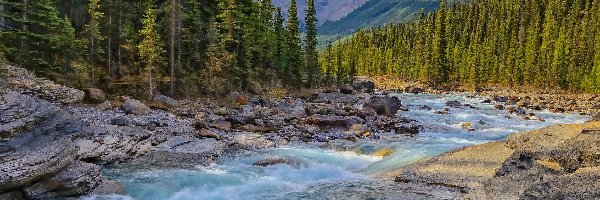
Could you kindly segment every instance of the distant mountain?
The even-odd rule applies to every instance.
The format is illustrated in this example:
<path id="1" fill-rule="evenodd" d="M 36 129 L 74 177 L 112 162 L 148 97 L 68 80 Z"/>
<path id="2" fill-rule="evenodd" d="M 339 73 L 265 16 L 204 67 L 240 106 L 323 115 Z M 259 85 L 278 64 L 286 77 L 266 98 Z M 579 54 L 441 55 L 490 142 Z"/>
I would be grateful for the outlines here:
<path id="1" fill-rule="evenodd" d="M 361 28 L 375 27 L 394 22 L 401 22 L 411 18 L 423 8 L 427 12 L 438 8 L 439 0 L 369 0 L 361 6 L 337 21 L 332 21 L 324 23 L 318 27 L 319 33 L 325 38 L 342 37 L 352 33 Z"/>
<path id="2" fill-rule="evenodd" d="M 326 22 L 335 21 L 340 19 L 344 17 L 349 13 L 367 2 L 367 0 L 315 0 L 315 5 L 317 12 L 318 25 L 322 24 Z M 290 0 L 273 0 L 273 5 L 277 6 L 282 8 L 282 12 L 286 18 L 289 6 Z M 299 17 L 302 22 L 305 16 L 306 4 L 306 0 L 298 0 L 297 2 Z"/>

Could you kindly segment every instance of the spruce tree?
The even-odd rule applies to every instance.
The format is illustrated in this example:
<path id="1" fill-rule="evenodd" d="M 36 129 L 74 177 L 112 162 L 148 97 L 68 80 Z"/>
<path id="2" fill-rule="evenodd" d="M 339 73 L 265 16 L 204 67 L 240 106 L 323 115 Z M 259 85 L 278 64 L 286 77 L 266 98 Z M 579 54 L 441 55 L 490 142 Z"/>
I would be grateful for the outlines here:
<path id="1" fill-rule="evenodd" d="M 100 0 L 90 0 L 88 6 L 88 13 L 90 16 L 90 20 L 88 24 L 87 24 L 85 28 L 88 35 L 87 39 L 88 39 L 89 58 L 88 62 L 90 74 L 91 75 L 92 87 L 96 86 L 97 75 L 95 67 L 96 61 L 96 57 L 100 57 L 98 55 L 102 53 L 102 50 L 98 44 L 104 39 L 100 30 L 100 22 L 104 15 L 100 10 Z"/>
<path id="2" fill-rule="evenodd" d="M 306 16 L 305 20 L 306 26 L 306 70 L 308 74 L 308 86 L 311 87 L 315 86 L 316 79 L 319 77 L 318 63 L 317 40 L 317 31 L 316 24 L 317 26 L 316 9 L 314 4 L 314 0 L 307 0 L 307 5 Z"/>
<path id="3" fill-rule="evenodd" d="M 144 10 L 145 8 L 144 16 L 141 22 L 142 28 L 139 32 L 141 40 L 137 46 L 140 57 L 144 64 L 145 78 L 148 85 L 147 95 L 148 93 L 148 99 L 152 99 L 154 95 L 155 85 L 154 77 L 156 69 L 160 66 L 162 60 L 160 55 L 163 53 L 163 49 L 161 45 L 161 39 L 158 33 L 157 28 L 157 10 L 155 7 L 153 0 L 146 0 L 144 3 Z"/>
<path id="4" fill-rule="evenodd" d="M 288 13 L 287 24 L 286 28 L 287 34 L 287 44 L 288 62 L 286 72 L 287 70 L 286 76 L 288 81 L 288 85 L 293 87 L 297 89 L 302 86 L 303 76 L 303 64 L 302 43 L 300 37 L 300 33 L 299 22 L 297 13 L 297 9 L 296 0 L 290 0 L 290 7 Z"/>

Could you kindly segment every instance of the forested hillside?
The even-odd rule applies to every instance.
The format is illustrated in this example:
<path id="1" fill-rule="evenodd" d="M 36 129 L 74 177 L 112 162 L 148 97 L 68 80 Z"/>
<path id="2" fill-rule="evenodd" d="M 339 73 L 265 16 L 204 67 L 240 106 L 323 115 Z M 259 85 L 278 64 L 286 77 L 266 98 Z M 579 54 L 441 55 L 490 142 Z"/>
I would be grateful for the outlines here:
<path id="1" fill-rule="evenodd" d="M 437 12 L 423 13 L 416 20 L 370 30 L 361 30 L 348 39 L 336 43 L 326 49 L 321 55 L 321 65 L 328 77 L 345 77 L 355 72 L 360 75 L 390 75 L 411 80 L 419 80 L 435 84 L 454 83 L 464 84 L 476 87 L 481 85 L 530 86 L 545 88 L 558 88 L 591 92 L 600 92 L 600 0 L 568 0 L 564 1 L 544 0 L 475 0 L 468 4 L 448 6 L 446 1 L 442 0 Z"/>
<path id="2" fill-rule="evenodd" d="M 315 0 L 315 6 L 317 13 L 318 25 L 322 24 L 329 21 L 336 21 L 346 16 L 346 15 L 367 2 L 367 0 Z M 286 12 L 290 4 L 290 0 L 273 0 L 273 5 L 281 8 L 285 18 Z M 304 16 L 306 9 L 306 0 L 297 1 L 298 6 L 298 10 L 299 16 Z M 299 20 L 304 21 L 304 17 Z"/>
<path id="3" fill-rule="evenodd" d="M 146 0 L 142 1 L 100 0 L 79 0 L 67 1 L 45 0 L 0 0 L 0 56 L 4 55 L 7 61 L 14 65 L 23 66 L 41 76 L 80 88 L 97 87 L 113 92 L 144 93 L 151 95 L 158 93 L 187 95 L 200 93 L 211 94 L 234 90 L 245 90 L 251 85 L 284 86 L 294 88 L 314 85 L 317 80 L 318 67 L 315 47 L 316 11 L 313 0 L 307 0 L 307 16 L 297 16 L 296 0 L 291 0 L 286 23 L 281 10 L 273 6 L 271 0 L 207 0 L 203 1 L 189 0 Z M 299 18 L 307 18 L 307 38 L 300 38 Z"/>

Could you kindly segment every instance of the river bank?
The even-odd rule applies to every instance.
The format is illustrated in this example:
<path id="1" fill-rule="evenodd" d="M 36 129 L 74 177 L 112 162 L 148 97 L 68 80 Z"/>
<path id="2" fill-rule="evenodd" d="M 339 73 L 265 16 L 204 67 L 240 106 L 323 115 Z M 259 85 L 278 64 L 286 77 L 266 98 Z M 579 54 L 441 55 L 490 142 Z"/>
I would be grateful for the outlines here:
<path id="1" fill-rule="evenodd" d="M 526 106 L 514 106 L 500 98 L 478 97 L 464 94 L 436 96 L 405 94 L 371 93 L 375 85 L 366 81 L 344 88 L 338 92 L 320 92 L 313 95 L 291 96 L 278 99 L 261 96 L 250 97 L 235 93 L 219 101 L 202 99 L 187 101 L 179 101 L 163 96 L 157 96 L 153 101 L 144 103 L 130 98 L 116 98 L 109 102 L 101 91 L 91 90 L 84 92 L 39 79 L 20 68 L 6 66 L 7 75 L 0 83 L 3 88 L 1 110 L 1 157 L 0 195 L 3 199 L 76 197 L 86 195 L 126 194 L 127 190 L 123 183 L 102 172 L 108 167 L 121 165 L 130 168 L 160 168 L 193 169 L 211 166 L 232 155 L 251 155 L 262 149 L 277 151 L 278 147 L 301 147 L 300 151 L 293 151 L 292 160 L 270 152 L 261 157 L 254 157 L 241 165 L 244 170 L 265 167 L 311 163 L 326 156 L 325 164 L 339 156 L 336 152 L 350 152 L 366 161 L 359 165 L 334 162 L 326 166 L 350 177 L 365 176 L 355 172 L 366 165 L 378 172 L 400 164 L 388 161 L 407 157 L 401 146 L 418 147 L 420 143 L 402 143 L 402 141 L 419 141 L 421 133 L 430 142 L 443 145 L 421 155 L 426 157 L 464 146 L 502 139 L 507 135 L 517 131 L 554 124 L 564 120 L 563 115 L 537 111 Z M 435 186 L 434 196 L 445 197 L 460 195 L 460 191 L 451 187 Z M 461 138 L 446 138 L 436 132 L 457 132 L 466 137 L 476 137 L 476 142 L 461 142 Z M 410 190 L 426 191 L 427 184 L 416 182 L 404 187 L 405 194 L 415 194 Z M 297 162 L 307 146 L 314 157 L 303 162 Z M 495 127 L 508 123 L 520 123 L 520 126 L 499 130 Z M 395 188 L 377 182 L 377 188 Z M 387 158 L 375 165 L 373 158 Z M 568 121 L 576 121 L 580 118 L 570 117 Z M 338 165 L 347 167 L 340 171 Z M 314 189 L 321 191 L 326 186 Z M 457 143 L 448 141 L 459 139 Z M 404 164 L 413 162 L 407 159 Z M 497 105 L 504 106 L 501 111 Z"/>

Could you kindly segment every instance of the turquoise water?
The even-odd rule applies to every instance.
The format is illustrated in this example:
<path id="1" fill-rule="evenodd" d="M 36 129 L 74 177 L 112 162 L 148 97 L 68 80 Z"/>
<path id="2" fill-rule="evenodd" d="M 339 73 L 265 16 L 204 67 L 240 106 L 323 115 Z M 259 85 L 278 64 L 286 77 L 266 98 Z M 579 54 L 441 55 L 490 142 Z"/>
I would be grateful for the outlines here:
<path id="1" fill-rule="evenodd" d="M 509 135 L 519 131 L 536 129 L 559 123 L 580 123 L 588 120 L 586 116 L 550 113 L 546 111 L 536 112 L 537 116 L 544 118 L 546 122 L 534 121 L 526 121 L 515 115 L 510 115 L 505 112 L 494 109 L 492 105 L 481 104 L 482 99 L 453 96 L 397 94 L 405 106 L 409 107 L 410 111 L 397 114 L 419 121 L 425 128 L 417 137 L 407 138 L 384 137 L 380 140 L 363 142 L 359 145 L 364 149 L 392 148 L 396 150 L 392 155 L 384 158 L 358 154 L 353 151 L 341 152 L 316 148 L 312 145 L 297 145 L 250 152 L 222 159 L 216 164 L 207 167 L 199 166 L 193 169 L 138 169 L 125 167 L 106 169 L 103 173 L 110 178 L 121 181 L 125 185 L 127 196 L 93 196 L 88 199 L 202 199 L 261 199 L 329 199 L 337 197 L 339 190 L 357 195 L 357 200 L 378 192 L 371 189 L 387 183 L 374 177 L 400 166 L 412 163 L 418 160 L 434 156 L 461 147 L 506 139 Z M 441 110 L 445 108 L 445 101 L 454 100 L 474 105 L 477 109 L 459 109 L 451 108 L 448 115 L 432 114 L 433 110 Z M 267 158 L 282 158 L 292 163 L 261 167 L 253 166 L 252 163 Z M 461 128 L 464 122 L 472 123 L 476 131 L 470 132 Z M 430 111 L 417 109 L 421 104 L 434 108 Z"/>

